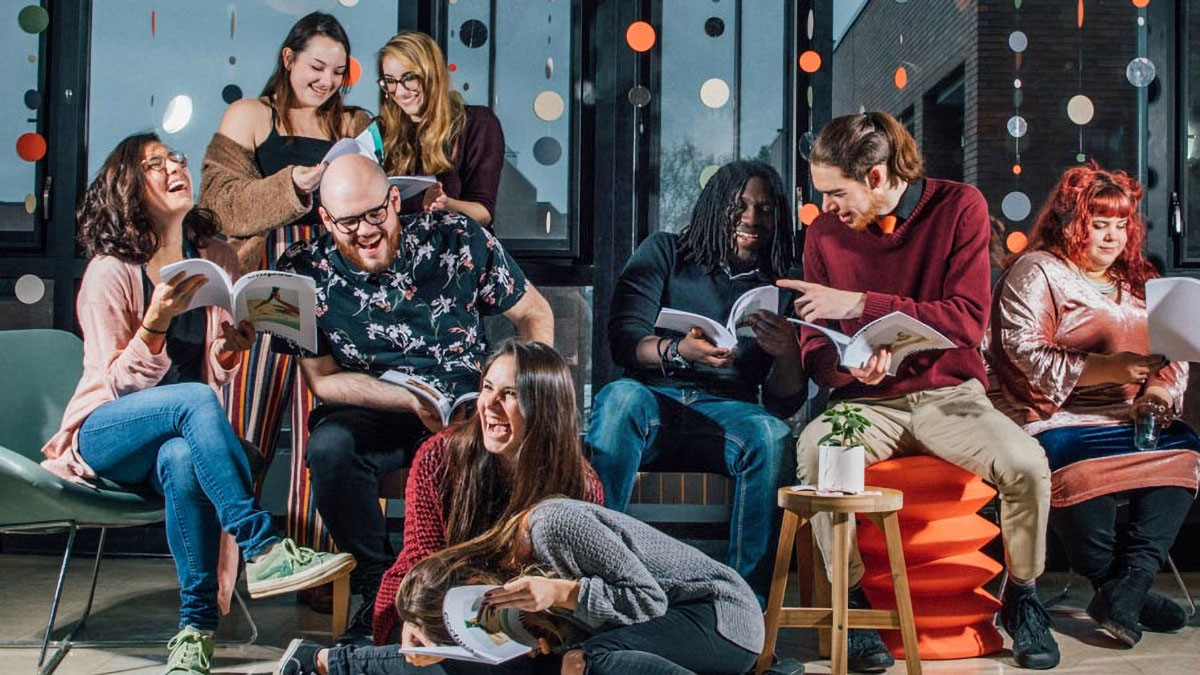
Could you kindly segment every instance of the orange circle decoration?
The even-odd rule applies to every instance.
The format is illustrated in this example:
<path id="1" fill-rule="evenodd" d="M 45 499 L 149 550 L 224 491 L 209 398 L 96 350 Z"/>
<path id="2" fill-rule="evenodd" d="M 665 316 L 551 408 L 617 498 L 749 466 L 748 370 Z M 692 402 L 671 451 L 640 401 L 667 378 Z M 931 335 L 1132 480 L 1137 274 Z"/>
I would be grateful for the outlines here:
<path id="1" fill-rule="evenodd" d="M 344 86 L 354 86 L 361 77 L 362 73 L 362 67 L 360 62 L 354 57 L 350 57 L 349 64 Z"/>
<path id="2" fill-rule="evenodd" d="M 47 149 L 47 145 L 46 141 L 40 134 L 33 132 L 28 132 L 20 136 L 17 141 L 16 146 L 17 154 L 23 159 L 30 162 L 35 162 L 40 160 L 45 156 Z"/>
<path id="3" fill-rule="evenodd" d="M 1020 175 L 1022 171 L 1022 168 L 1020 164 L 1014 164 L 1012 167 L 1012 173 L 1015 175 Z"/>
<path id="4" fill-rule="evenodd" d="M 1132 4 L 1137 8 L 1144 8 L 1148 6 L 1150 0 L 1132 0 Z"/>
<path id="5" fill-rule="evenodd" d="M 1007 236 L 1006 241 L 1006 246 L 1011 253 L 1020 253 L 1025 249 L 1028 243 L 1027 236 L 1022 232 L 1018 231 L 1014 231 Z"/>
<path id="6" fill-rule="evenodd" d="M 818 52 L 811 50 L 807 50 L 800 55 L 799 60 L 799 66 L 802 71 L 808 73 L 814 73 L 819 70 L 822 64 L 822 60 Z"/>
<path id="7" fill-rule="evenodd" d="M 821 212 L 819 207 L 814 203 L 806 203 L 801 208 L 799 212 L 799 216 L 802 224 L 806 226 L 811 225 L 820 214 Z"/>
<path id="8" fill-rule="evenodd" d="M 642 21 L 638 21 L 629 25 L 626 34 L 626 40 L 631 49 L 639 53 L 648 51 L 654 46 L 656 39 L 656 34 L 654 29 L 649 23 Z"/>
<path id="9" fill-rule="evenodd" d="M 903 66 L 899 66 L 894 73 L 894 84 L 899 89 L 904 89 L 908 82 L 908 76 L 906 68 Z"/>

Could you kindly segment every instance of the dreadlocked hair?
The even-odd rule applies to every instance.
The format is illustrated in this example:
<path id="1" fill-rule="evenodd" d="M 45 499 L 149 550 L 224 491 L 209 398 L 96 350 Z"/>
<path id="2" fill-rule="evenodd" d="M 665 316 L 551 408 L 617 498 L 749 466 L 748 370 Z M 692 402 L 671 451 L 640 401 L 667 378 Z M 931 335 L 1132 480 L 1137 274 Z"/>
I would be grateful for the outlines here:
<path id="1" fill-rule="evenodd" d="M 723 165 L 705 185 L 693 209 L 690 220 L 679 234 L 680 251 L 687 261 L 706 267 L 711 273 L 715 273 L 734 256 L 734 233 L 744 208 L 741 197 L 749 180 L 756 177 L 768 183 L 775 224 L 769 255 L 760 255 L 759 267 L 769 278 L 778 278 L 787 272 L 795 257 L 793 223 L 780 176 L 772 167 L 762 162 L 740 160 Z"/>

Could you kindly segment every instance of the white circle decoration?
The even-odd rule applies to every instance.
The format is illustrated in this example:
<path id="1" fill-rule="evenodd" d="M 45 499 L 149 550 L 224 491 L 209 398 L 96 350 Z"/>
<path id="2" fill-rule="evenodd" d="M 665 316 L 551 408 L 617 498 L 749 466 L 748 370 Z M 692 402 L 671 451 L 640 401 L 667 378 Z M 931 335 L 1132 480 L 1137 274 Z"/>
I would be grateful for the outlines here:
<path id="1" fill-rule="evenodd" d="M 1009 135 L 1015 138 L 1022 138 L 1027 132 L 1028 127 L 1026 121 L 1021 115 L 1014 115 L 1008 119 L 1006 127 Z"/>
<path id="2" fill-rule="evenodd" d="M 1126 76 L 1128 81 L 1133 85 L 1137 87 L 1146 87 L 1155 79 L 1156 73 L 1156 68 L 1153 62 L 1145 57 L 1137 57 L 1129 62 L 1126 69 Z"/>
<path id="3" fill-rule="evenodd" d="M 564 112 L 564 102 L 561 96 L 555 92 L 551 91 L 543 91 L 537 95 L 532 106 L 537 117 L 547 122 L 552 122 L 558 119 Z"/>
<path id="4" fill-rule="evenodd" d="M 1079 94 L 1070 99 L 1067 106 L 1067 114 L 1070 120 L 1078 125 L 1086 125 L 1094 118 L 1094 106 L 1091 100 L 1086 95 Z"/>
<path id="5" fill-rule="evenodd" d="M 1014 222 L 1022 221 L 1029 216 L 1031 209 L 1031 203 L 1029 198 L 1024 192 L 1014 191 L 1007 194 L 1002 201 L 1001 208 L 1004 215 L 1009 221 Z"/>
<path id="6" fill-rule="evenodd" d="M 358 5 L 358 0 L 339 0 L 339 3 L 344 7 L 352 7 Z"/>
<path id="7" fill-rule="evenodd" d="M 710 78 L 703 83 L 700 89 L 700 97 L 702 102 L 707 106 L 715 109 L 724 106 L 728 101 L 730 94 L 730 90 L 728 84 L 723 80 L 719 78 Z"/>
<path id="8" fill-rule="evenodd" d="M 553 75 L 554 67 L 553 57 L 548 57 L 545 64 L 545 75 L 546 79 L 551 79 Z"/>
<path id="9" fill-rule="evenodd" d="M 182 94 L 173 97 L 167 105 L 163 116 L 162 125 L 164 131 L 171 134 L 179 132 L 191 121 L 193 109 L 192 99 L 188 96 Z"/>
<path id="10" fill-rule="evenodd" d="M 1021 31 L 1015 31 L 1009 34 L 1008 41 L 1009 48 L 1014 52 L 1019 53 L 1024 52 L 1028 46 L 1028 39 L 1025 33 Z"/>
<path id="11" fill-rule="evenodd" d="M 707 183 L 720 168 L 719 165 L 711 164 L 704 167 L 699 174 L 699 186 L 703 189 Z"/>
<path id="12" fill-rule="evenodd" d="M 1022 87 L 1022 82 L 1019 78 L 1015 78 L 1013 82 L 1013 84 L 1014 88 L 1019 89 Z"/>
<path id="13" fill-rule="evenodd" d="M 45 284 L 41 278 L 32 274 L 27 274 L 18 278 L 14 287 L 14 292 L 18 300 L 23 303 L 30 305 L 35 304 L 41 300 L 45 293 Z"/>

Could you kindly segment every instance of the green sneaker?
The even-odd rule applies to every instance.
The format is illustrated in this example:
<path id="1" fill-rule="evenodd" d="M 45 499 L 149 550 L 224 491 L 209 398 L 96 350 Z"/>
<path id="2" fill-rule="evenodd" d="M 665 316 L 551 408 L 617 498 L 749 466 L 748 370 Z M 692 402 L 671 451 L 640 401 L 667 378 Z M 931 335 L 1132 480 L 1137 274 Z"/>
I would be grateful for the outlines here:
<path id="1" fill-rule="evenodd" d="M 290 538 L 284 538 L 255 560 L 247 563 L 246 569 L 248 592 L 253 599 L 294 592 L 325 583 L 349 573 L 356 565 L 355 559 L 348 553 L 333 554 L 314 551 L 308 548 L 300 547 Z"/>
<path id="2" fill-rule="evenodd" d="M 212 635 L 191 626 L 184 626 L 168 643 L 169 655 L 166 666 L 166 675 L 209 675 L 211 658 L 213 653 L 214 643 Z"/>

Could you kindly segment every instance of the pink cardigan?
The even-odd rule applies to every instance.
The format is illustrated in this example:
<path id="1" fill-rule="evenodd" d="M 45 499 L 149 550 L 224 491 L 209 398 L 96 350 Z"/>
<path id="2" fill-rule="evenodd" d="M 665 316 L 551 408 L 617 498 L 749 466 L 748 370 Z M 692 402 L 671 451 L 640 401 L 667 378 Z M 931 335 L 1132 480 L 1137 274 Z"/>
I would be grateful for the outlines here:
<path id="1" fill-rule="evenodd" d="M 60 430 L 43 446 L 43 468 L 64 479 L 85 484 L 96 475 L 79 454 L 77 434 L 85 419 L 98 407 L 121 396 L 155 386 L 170 367 L 170 361 L 165 348 L 155 355 L 137 334 L 146 305 L 140 265 L 127 263 L 110 256 L 98 256 L 88 263 L 77 299 L 77 314 L 84 338 L 83 375 L 65 410 Z M 231 370 L 222 367 L 216 358 L 215 341 L 220 335 L 221 322 L 233 319 L 223 308 L 208 307 L 206 341 L 209 346 L 205 373 L 208 384 L 217 391 L 230 380 L 240 367 L 240 359 Z M 218 603 L 223 614 L 228 612 L 238 569 L 238 548 L 230 535 L 222 534 L 218 567 L 219 588 Z M 199 250 L 201 256 L 218 264 L 235 280 L 240 274 L 238 260 L 232 248 L 224 241 L 214 240 Z"/>

